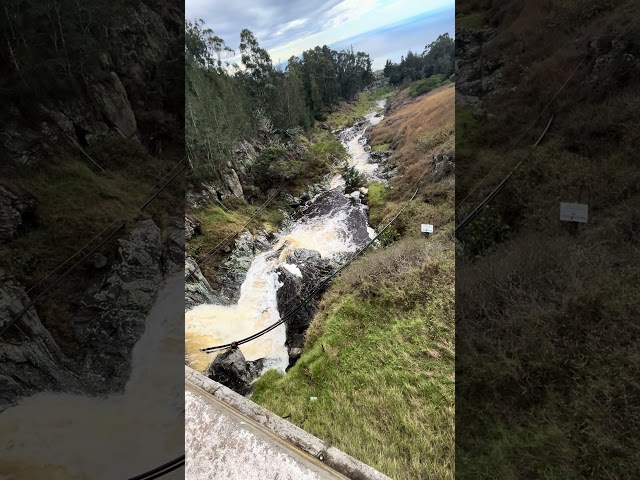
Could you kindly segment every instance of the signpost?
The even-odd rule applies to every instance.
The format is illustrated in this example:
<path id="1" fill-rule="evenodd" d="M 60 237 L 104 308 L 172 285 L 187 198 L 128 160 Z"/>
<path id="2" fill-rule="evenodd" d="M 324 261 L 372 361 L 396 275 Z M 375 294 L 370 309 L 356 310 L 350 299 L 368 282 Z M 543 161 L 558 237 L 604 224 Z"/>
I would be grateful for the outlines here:
<path id="1" fill-rule="evenodd" d="M 560 222 L 570 222 L 568 226 L 569 232 L 573 235 L 577 235 L 579 224 L 588 222 L 588 204 L 581 204 L 582 197 L 583 185 L 581 184 L 579 188 L 577 202 L 573 203 L 565 202 L 560 202 Z"/>
<path id="2" fill-rule="evenodd" d="M 588 219 L 588 205 L 584 204 L 576 203 L 572 203 L 560 202 L 560 220 L 563 221 L 570 222 L 587 223 Z"/>
<path id="3" fill-rule="evenodd" d="M 429 233 L 427 234 L 433 233 L 434 229 L 434 226 L 430 224 L 421 224 L 421 232 L 424 233 Z"/>

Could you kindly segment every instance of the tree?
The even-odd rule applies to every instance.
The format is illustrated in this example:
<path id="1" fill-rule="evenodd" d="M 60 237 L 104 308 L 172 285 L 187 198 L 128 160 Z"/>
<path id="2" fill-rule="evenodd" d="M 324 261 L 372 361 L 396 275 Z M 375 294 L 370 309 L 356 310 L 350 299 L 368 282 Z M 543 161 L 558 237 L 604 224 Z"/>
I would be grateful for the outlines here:
<path id="1" fill-rule="evenodd" d="M 251 31 L 247 29 L 243 29 L 240 35 L 240 50 L 242 63 L 253 80 L 259 83 L 264 82 L 269 77 L 273 70 L 272 61 L 267 51 L 260 47 L 257 40 Z"/>

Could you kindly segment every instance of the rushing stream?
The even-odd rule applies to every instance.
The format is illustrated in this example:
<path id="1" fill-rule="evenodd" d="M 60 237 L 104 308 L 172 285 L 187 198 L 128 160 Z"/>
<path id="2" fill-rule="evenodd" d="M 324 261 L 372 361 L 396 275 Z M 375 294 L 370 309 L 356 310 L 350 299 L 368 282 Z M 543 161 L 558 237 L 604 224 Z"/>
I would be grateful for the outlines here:
<path id="1" fill-rule="evenodd" d="M 0 414 L 0 479 L 97 480 L 127 479 L 148 471 L 177 457 L 184 452 L 184 399 L 182 391 L 183 368 L 179 361 L 183 350 L 183 334 L 181 322 L 183 275 L 181 271 L 167 280 L 158 295 L 156 302 L 147 319 L 145 332 L 133 351 L 132 373 L 123 394 L 115 394 L 105 398 L 88 397 L 70 394 L 41 393 L 22 400 L 17 406 L 9 408 Z M 183 477 L 184 471 L 179 469 L 164 477 L 168 479 Z"/>
<path id="2" fill-rule="evenodd" d="M 216 355 L 199 352 L 201 348 L 224 344 L 247 337 L 280 320 L 276 291 L 282 286 L 276 270 L 281 267 L 302 278 L 301 265 L 287 263 L 288 257 L 295 249 L 315 250 L 320 253 L 322 258 L 332 259 L 357 250 L 368 238 L 373 236 L 373 229 L 366 227 L 364 240 L 361 232 L 354 231 L 355 222 L 347 209 L 362 212 L 364 207 L 358 204 L 345 206 L 330 195 L 320 194 L 310 201 L 311 205 L 319 204 L 315 216 L 304 215 L 278 233 L 278 239 L 269 251 L 259 254 L 254 258 L 241 287 L 239 300 L 236 305 L 228 306 L 203 304 L 196 307 L 186 313 L 186 363 L 196 370 L 203 371 Z M 274 368 L 284 372 L 289 363 L 289 357 L 286 345 L 286 327 L 284 323 L 270 332 L 240 347 L 247 361 L 265 358 L 264 370 Z M 378 166 L 370 161 L 370 157 L 365 147 L 364 133 L 368 126 L 377 124 L 383 118 L 374 111 L 366 115 L 364 125 L 351 127 L 341 132 L 339 137 L 350 155 L 350 164 L 368 177 L 373 176 Z M 337 174 L 331 181 L 331 188 L 340 192 L 344 191 L 344 180 Z M 385 104 L 382 100 L 378 105 L 379 109 Z"/>

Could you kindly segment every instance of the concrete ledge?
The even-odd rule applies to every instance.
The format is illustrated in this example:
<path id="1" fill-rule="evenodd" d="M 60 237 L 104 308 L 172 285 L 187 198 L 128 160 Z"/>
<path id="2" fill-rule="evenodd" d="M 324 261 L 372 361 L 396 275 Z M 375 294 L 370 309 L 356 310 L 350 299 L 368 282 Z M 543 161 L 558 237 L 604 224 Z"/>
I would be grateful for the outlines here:
<path id="1" fill-rule="evenodd" d="M 315 457 L 332 469 L 352 480 L 391 480 L 390 478 L 356 459 L 333 447 L 328 447 L 324 442 L 298 427 L 224 386 L 210 379 L 189 367 L 185 365 L 185 381 L 207 392 L 214 397 L 243 415 L 266 428 L 276 436 Z"/>

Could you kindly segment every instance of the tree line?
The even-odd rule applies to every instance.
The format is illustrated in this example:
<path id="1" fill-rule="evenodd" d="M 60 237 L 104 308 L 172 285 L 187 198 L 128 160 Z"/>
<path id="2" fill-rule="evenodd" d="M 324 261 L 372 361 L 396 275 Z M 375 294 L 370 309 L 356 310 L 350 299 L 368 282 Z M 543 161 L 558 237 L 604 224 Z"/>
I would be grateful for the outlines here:
<path id="1" fill-rule="evenodd" d="M 400 63 L 394 63 L 390 60 L 386 61 L 383 73 L 385 77 L 389 78 L 389 82 L 394 85 L 397 85 L 431 77 L 435 75 L 441 75 L 445 78 L 448 78 L 455 73 L 455 48 L 454 41 L 447 32 L 437 37 L 435 41 L 427 45 L 422 53 L 417 53 L 409 50 L 406 56 L 402 56 Z"/>
<path id="2" fill-rule="evenodd" d="M 185 36 L 185 49 L 186 139 L 188 156 L 193 166 L 205 164 L 214 169 L 223 168 L 232 154 L 232 150 L 240 141 L 255 138 L 262 132 L 285 131 L 298 128 L 309 129 L 315 120 L 321 121 L 343 100 L 353 100 L 362 89 L 373 81 L 372 62 L 368 54 L 351 50 L 335 51 L 326 46 L 306 50 L 300 57 L 292 56 L 284 69 L 274 66 L 268 52 L 260 46 L 251 30 L 245 29 L 240 33 L 239 53 L 240 64 L 230 64 L 228 59 L 236 55 L 235 51 L 201 21 L 186 21 Z"/>

